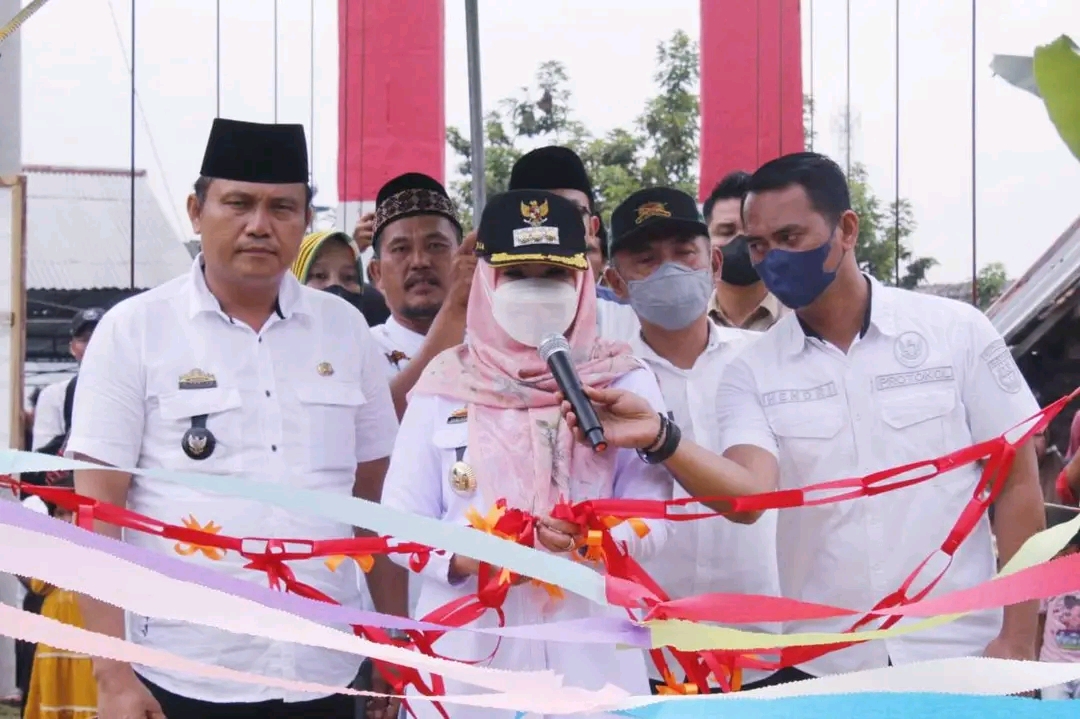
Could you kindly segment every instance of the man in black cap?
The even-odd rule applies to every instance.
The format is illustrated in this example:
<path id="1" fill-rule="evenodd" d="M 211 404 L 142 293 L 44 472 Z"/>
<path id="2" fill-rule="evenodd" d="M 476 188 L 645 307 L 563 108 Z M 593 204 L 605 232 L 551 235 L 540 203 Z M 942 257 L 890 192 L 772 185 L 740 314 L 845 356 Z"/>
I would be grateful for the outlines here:
<path id="1" fill-rule="evenodd" d="M 559 146 L 546 146 L 524 154 L 513 166 L 509 183 L 509 190 L 528 189 L 546 190 L 569 200 L 578 208 L 585 225 L 590 264 L 597 284 L 597 318 L 599 330 L 602 336 L 612 339 L 628 340 L 638 329 L 633 312 L 619 303 L 608 289 L 600 284 L 607 254 L 600 238 L 602 223 L 595 213 L 593 188 L 582 159 L 571 149 Z"/>
<path id="2" fill-rule="evenodd" d="M 713 247 L 693 197 L 676 189 L 660 187 L 635 191 L 611 213 L 611 264 L 606 273 L 614 291 L 629 302 L 640 321 L 641 331 L 629 339 L 632 351 L 654 371 L 672 418 L 685 434 L 712 450 L 717 429 L 715 398 L 724 369 L 756 336 L 753 332 L 716 325 L 708 315 L 708 302 L 713 289 L 713 275 L 719 273 L 725 260 L 719 248 Z M 754 524 L 739 524 L 726 520 L 672 523 L 663 551 L 646 563 L 644 568 L 676 599 L 707 593 L 735 593 L 776 596 L 780 593 L 775 541 L 776 523 L 774 512 Z M 741 678 L 744 688 L 755 689 L 769 682 L 771 673 L 747 669 Z M 681 484 L 674 489 L 676 499 L 692 496 Z M 777 631 L 775 626 L 760 624 L 750 628 L 760 631 Z M 653 686 L 658 688 L 665 678 L 654 671 Z M 709 511 L 699 504 L 685 508 L 687 512 Z"/>
<path id="3" fill-rule="evenodd" d="M 73 399 L 77 376 L 48 385 L 42 390 L 36 405 L 33 432 L 33 450 L 54 454 L 58 452 L 71 425 Z M 95 308 L 80 310 L 72 320 L 69 350 L 77 363 L 81 363 L 86 348 L 95 328 L 105 312 L 102 308 Z"/>
<path id="4" fill-rule="evenodd" d="M 119 303 L 100 322 L 83 361 L 67 455 L 111 467 L 151 467 L 207 474 L 247 474 L 263 481 L 378 501 L 397 425 L 380 355 L 360 312 L 338 296 L 302 286 L 290 271 L 312 213 L 306 141 L 301 125 L 266 125 L 218 119 L 213 124 L 200 175 L 187 207 L 194 228 L 201 236 L 202 250 L 186 275 Z M 355 700 L 341 694 L 318 698 L 267 687 L 215 681 L 95 658 L 101 719 L 204 719 L 247 717 L 354 719 Z M 197 661 L 291 680 L 346 687 L 356 679 L 361 659 L 353 655 L 228 633 L 202 626 L 127 614 L 115 607 L 83 597 L 85 628 Z M 78 492 L 174 524 L 216 528 L 229 537 L 348 538 L 354 528 L 221 495 L 206 495 L 181 487 L 103 469 L 75 472 Z M 332 570 L 318 562 L 290 563 L 297 581 L 317 588 L 345 605 L 361 601 L 355 567 L 349 563 Z M 379 612 L 406 613 L 406 576 L 380 557 L 367 580 Z M 205 556 L 197 552 L 186 561 L 210 562 L 215 569 L 255 583 L 268 581 L 235 552 Z M 155 536 L 126 531 L 122 540 L 173 556 L 188 556 L 182 546 Z M 394 706 L 369 706 L 371 717 L 394 716 Z M 98 523 L 94 530 L 120 539 L 120 529 Z"/>
<path id="5" fill-rule="evenodd" d="M 462 343 L 464 339 L 466 310 L 475 262 L 473 236 L 462 243 L 462 230 L 455 205 L 440 182 L 422 173 L 406 173 L 390 180 L 378 191 L 372 235 L 373 257 L 369 264 L 369 272 L 375 285 L 385 297 L 391 316 L 385 323 L 373 329 L 373 334 L 382 347 L 391 377 L 390 388 L 399 417 L 404 413 L 408 395 L 430 360 L 444 350 Z"/>

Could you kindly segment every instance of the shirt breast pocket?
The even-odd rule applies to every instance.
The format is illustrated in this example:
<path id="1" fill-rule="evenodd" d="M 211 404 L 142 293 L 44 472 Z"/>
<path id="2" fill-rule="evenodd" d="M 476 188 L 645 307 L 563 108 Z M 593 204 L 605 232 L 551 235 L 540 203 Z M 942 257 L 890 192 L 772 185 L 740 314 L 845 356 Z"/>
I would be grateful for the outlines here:
<path id="1" fill-rule="evenodd" d="M 770 409 L 767 416 L 778 445 L 781 461 L 781 475 L 793 478 L 797 487 L 815 481 L 816 469 L 819 462 L 834 463 L 841 448 L 836 445 L 836 439 L 846 423 L 843 407 L 832 404 L 827 406 L 819 403 L 793 403 Z M 790 467 L 783 466 L 790 461 Z"/>
<path id="2" fill-rule="evenodd" d="M 169 455 L 177 457 L 178 468 L 204 473 L 237 473 L 243 471 L 243 443 L 242 400 L 238 388 L 214 387 L 202 389 L 179 390 L 157 396 L 158 410 L 164 426 L 159 438 Z M 185 434 L 204 419 L 205 428 L 213 438 L 213 447 L 203 447 L 208 453 L 201 459 L 192 458 L 184 449 Z"/>
<path id="3" fill-rule="evenodd" d="M 471 503 L 477 493 L 477 484 L 475 474 L 467 462 L 468 428 L 466 422 L 441 428 L 434 433 L 431 441 L 439 453 L 442 478 L 442 494 L 444 499 L 443 506 L 449 506 L 452 502 L 463 500 L 467 503 Z"/>
<path id="4" fill-rule="evenodd" d="M 946 387 L 888 390 L 879 393 L 878 400 L 880 416 L 887 428 L 886 447 L 897 453 L 889 459 L 897 459 L 899 464 L 934 458 L 947 453 L 951 450 L 948 439 L 948 421 L 957 401 L 955 390 L 951 385 Z"/>
<path id="5" fill-rule="evenodd" d="M 314 471 L 355 470 L 357 463 L 357 414 L 366 399 L 359 385 L 354 383 L 325 381 L 300 385 L 297 390 L 306 429 L 305 441 L 309 470 Z"/>

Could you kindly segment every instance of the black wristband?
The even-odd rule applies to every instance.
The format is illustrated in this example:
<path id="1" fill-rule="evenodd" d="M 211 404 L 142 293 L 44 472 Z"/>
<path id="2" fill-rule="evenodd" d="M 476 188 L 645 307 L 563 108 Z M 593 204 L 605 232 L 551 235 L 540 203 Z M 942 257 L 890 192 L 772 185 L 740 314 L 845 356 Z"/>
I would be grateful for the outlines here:
<path id="1" fill-rule="evenodd" d="M 648 453 L 652 449 L 659 449 L 665 436 L 668 422 L 668 418 L 661 413 L 657 413 L 660 420 L 658 431 L 653 441 L 638 451 Z"/>
<path id="2" fill-rule="evenodd" d="M 639 451 L 638 453 L 642 460 L 649 464 L 660 464 L 670 459 L 676 451 L 681 441 L 681 431 L 675 422 L 663 418 L 663 423 L 666 430 L 664 438 L 661 444 L 656 450 L 651 452 Z"/>

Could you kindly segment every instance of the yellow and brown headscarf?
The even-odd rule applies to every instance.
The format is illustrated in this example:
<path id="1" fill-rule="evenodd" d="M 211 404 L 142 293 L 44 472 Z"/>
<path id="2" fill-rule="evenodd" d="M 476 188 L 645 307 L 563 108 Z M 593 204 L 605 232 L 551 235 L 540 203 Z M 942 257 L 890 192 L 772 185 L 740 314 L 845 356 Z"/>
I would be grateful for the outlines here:
<path id="1" fill-rule="evenodd" d="M 353 238 L 342 231 L 323 231 L 309 234 L 303 239 L 297 256 L 291 268 L 293 273 L 301 284 L 306 284 L 312 265 L 326 241 L 335 240 L 344 242 L 351 250 L 358 261 L 361 253 Z"/>

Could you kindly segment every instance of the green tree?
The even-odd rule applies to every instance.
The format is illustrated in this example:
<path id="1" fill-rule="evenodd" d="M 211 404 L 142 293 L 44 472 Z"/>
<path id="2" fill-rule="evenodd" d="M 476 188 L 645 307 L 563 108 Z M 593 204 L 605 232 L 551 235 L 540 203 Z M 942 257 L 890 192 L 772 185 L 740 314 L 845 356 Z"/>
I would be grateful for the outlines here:
<path id="1" fill-rule="evenodd" d="M 539 68 L 532 87 L 523 87 L 516 96 L 501 101 L 485 119 L 485 184 L 487 195 L 506 190 L 513 163 L 531 148 L 554 143 L 570 147 L 580 154 L 593 182 L 598 211 L 607 222 L 612 208 L 642 186 L 669 185 L 696 195 L 700 107 L 698 94 L 699 48 L 686 33 L 678 30 L 670 39 L 658 45 L 655 79 L 661 93 L 647 101 L 646 106 L 631 128 L 618 128 L 596 138 L 573 115 L 566 68 L 556 60 L 543 63 Z M 450 183 L 450 190 L 470 225 L 472 208 L 471 145 L 468 135 L 451 126 L 447 131 L 448 143 L 460 161 L 455 165 L 460 178 Z"/>
<path id="2" fill-rule="evenodd" d="M 913 257 L 908 240 L 917 227 L 910 201 L 904 199 L 884 205 L 870 186 L 867 169 L 860 163 L 853 163 L 848 179 L 852 208 L 859 217 L 859 235 L 856 245 L 856 258 L 863 270 L 885 284 L 895 284 L 907 289 L 913 289 L 924 283 L 929 270 L 938 264 L 936 259 L 929 257 Z M 898 259 L 900 272 L 897 278 Z"/>
<path id="3" fill-rule="evenodd" d="M 1005 266 L 999 262 L 994 262 L 984 265 L 979 271 L 976 278 L 977 299 L 980 309 L 985 310 L 1005 291 L 1009 284 Z"/>

